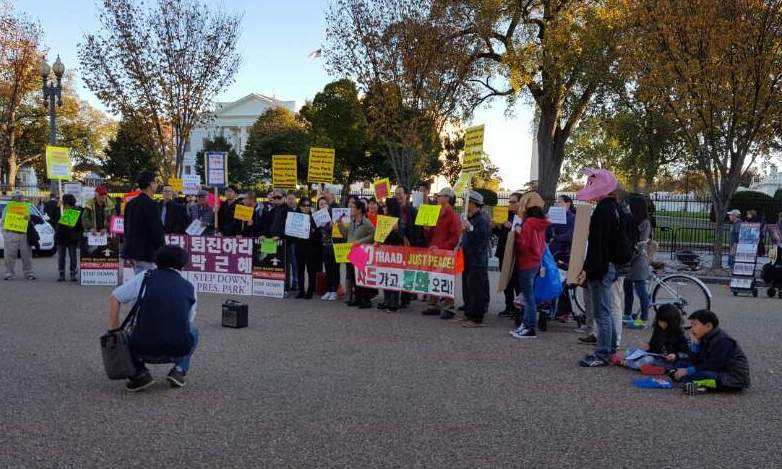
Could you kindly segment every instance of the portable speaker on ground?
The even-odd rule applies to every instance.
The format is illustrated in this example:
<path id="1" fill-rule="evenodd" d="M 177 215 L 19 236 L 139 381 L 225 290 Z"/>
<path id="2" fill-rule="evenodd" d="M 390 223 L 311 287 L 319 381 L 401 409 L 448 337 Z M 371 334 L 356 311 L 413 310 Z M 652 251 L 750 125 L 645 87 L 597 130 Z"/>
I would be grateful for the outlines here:
<path id="1" fill-rule="evenodd" d="M 222 306 L 222 327 L 240 328 L 248 327 L 248 305 L 234 300 L 226 300 Z"/>

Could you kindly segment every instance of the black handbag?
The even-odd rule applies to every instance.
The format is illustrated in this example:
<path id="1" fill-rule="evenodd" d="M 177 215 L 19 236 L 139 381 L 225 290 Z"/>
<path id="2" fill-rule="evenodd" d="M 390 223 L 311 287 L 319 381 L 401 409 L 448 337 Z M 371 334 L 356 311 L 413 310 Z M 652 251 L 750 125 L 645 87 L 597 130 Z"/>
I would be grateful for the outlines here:
<path id="1" fill-rule="evenodd" d="M 127 379 L 136 375 L 137 370 L 131 354 L 130 346 L 129 342 L 130 336 L 135 326 L 142 298 L 150 272 L 149 270 L 144 277 L 135 303 L 119 328 L 111 330 L 100 337 L 100 346 L 105 370 L 108 378 L 112 380 Z"/>

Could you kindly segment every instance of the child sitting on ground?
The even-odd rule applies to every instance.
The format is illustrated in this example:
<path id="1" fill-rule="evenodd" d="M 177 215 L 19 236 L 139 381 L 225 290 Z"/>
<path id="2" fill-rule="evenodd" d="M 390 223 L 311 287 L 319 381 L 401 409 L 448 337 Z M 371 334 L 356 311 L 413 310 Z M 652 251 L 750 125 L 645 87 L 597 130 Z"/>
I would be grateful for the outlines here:
<path id="1" fill-rule="evenodd" d="M 748 360 L 742 349 L 736 341 L 719 328 L 719 321 L 717 316 L 714 312 L 707 310 L 698 310 L 689 316 L 693 338 L 688 366 L 678 368 L 673 375 L 674 379 L 683 383 L 684 392 L 691 395 L 704 392 L 708 389 L 730 391 L 738 391 L 750 387 L 750 370 Z"/>
<path id="2" fill-rule="evenodd" d="M 662 375 L 667 369 L 673 369 L 675 361 L 687 360 L 690 348 L 689 343 L 682 326 L 682 310 L 675 304 L 665 304 L 658 308 L 653 327 L 653 332 L 649 342 L 643 349 L 651 355 L 645 355 L 635 358 L 625 359 L 620 362 L 621 365 L 636 370 L 640 370 L 645 374 Z M 637 348 L 628 348 L 626 357 L 637 355 Z"/>

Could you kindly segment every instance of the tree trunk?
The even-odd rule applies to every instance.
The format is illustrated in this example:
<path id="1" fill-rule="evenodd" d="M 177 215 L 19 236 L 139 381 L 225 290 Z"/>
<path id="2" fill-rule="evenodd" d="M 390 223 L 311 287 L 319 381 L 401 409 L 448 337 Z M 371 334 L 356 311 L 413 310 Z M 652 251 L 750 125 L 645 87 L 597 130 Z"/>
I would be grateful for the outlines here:
<path id="1" fill-rule="evenodd" d="M 713 256 L 711 268 L 712 271 L 719 271 L 723 269 L 722 261 L 723 245 L 724 215 L 727 203 L 719 200 L 714 200 L 713 205 L 715 216 L 715 223 L 713 247 Z"/>
<path id="2" fill-rule="evenodd" d="M 560 128 L 555 115 L 557 110 L 539 106 L 541 117 L 537 133 L 538 161 L 538 170 L 537 191 L 547 204 L 554 201 L 562 164 L 564 159 L 564 148 L 568 135 Z"/>

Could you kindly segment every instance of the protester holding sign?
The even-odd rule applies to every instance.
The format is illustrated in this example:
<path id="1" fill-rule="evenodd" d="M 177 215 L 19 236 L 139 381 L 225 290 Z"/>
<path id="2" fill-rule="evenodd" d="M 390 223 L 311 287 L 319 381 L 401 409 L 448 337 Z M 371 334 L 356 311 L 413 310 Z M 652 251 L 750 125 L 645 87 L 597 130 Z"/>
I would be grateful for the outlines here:
<path id="1" fill-rule="evenodd" d="M 460 233 L 460 222 L 458 214 L 454 211 L 455 197 L 455 192 L 449 187 L 445 187 L 438 194 L 437 201 L 441 208 L 437 223 L 434 228 L 425 228 L 424 231 L 427 241 L 428 246 L 435 249 L 455 250 L 458 244 Z M 430 299 L 429 308 L 422 312 L 423 315 L 439 315 L 441 319 L 447 320 L 455 317 L 454 306 L 454 300 L 451 298 L 440 298 L 433 295 Z"/>
<path id="2" fill-rule="evenodd" d="M 108 197 L 108 191 L 105 185 L 100 185 L 95 190 L 95 197 L 88 200 L 84 203 L 82 219 L 82 223 L 85 231 L 88 231 L 93 234 L 108 232 L 111 217 L 116 214 L 116 207 L 114 201 Z"/>
<path id="3" fill-rule="evenodd" d="M 81 221 L 81 216 L 73 226 L 69 226 L 58 223 L 55 228 L 55 234 L 54 238 L 58 253 L 58 270 L 59 274 L 58 279 L 59 282 L 65 281 L 65 270 L 66 252 L 69 259 L 70 281 L 77 281 L 78 264 L 77 251 L 83 232 L 83 227 Z M 71 194 L 64 194 L 62 198 L 63 210 L 77 210 L 75 197 Z"/>
<path id="4" fill-rule="evenodd" d="M 327 283 L 327 291 L 320 299 L 330 301 L 335 301 L 338 297 L 337 292 L 340 280 L 340 265 L 336 263 L 334 253 L 332 232 L 333 226 L 330 221 L 319 227 L 322 239 L 322 257 L 325 268 Z M 330 212 L 331 207 L 327 197 L 321 196 L 318 200 L 318 206 L 320 210 L 326 210 Z"/>
<path id="5" fill-rule="evenodd" d="M 421 229 L 415 225 L 416 211 L 410 203 L 407 189 L 404 186 L 398 185 L 395 190 L 394 198 L 387 201 L 387 212 L 389 216 L 396 217 L 398 220 L 396 224 L 392 229 L 391 233 L 387 236 L 384 244 L 395 246 L 420 246 L 422 237 Z M 399 308 L 409 305 L 412 295 L 408 293 L 401 293 L 398 291 L 384 291 L 384 304 L 379 305 L 379 308 L 388 310 L 388 312 L 396 312 Z"/>
<path id="6" fill-rule="evenodd" d="M 467 211 L 467 220 L 462 221 L 461 226 L 465 268 L 462 277 L 462 282 L 465 316 L 461 326 L 470 328 L 483 326 L 483 319 L 489 304 L 488 253 L 490 230 L 490 224 L 489 220 L 482 210 L 484 203 L 483 196 L 478 192 L 470 190 Z"/>
<path id="7" fill-rule="evenodd" d="M 189 223 L 188 220 L 185 206 L 176 201 L 174 188 L 171 186 L 165 186 L 163 189 L 163 199 L 160 203 L 161 220 L 164 227 L 164 233 L 169 234 L 184 234 Z"/>
<path id="8" fill-rule="evenodd" d="M 245 207 L 252 208 L 253 212 L 250 220 L 242 221 L 241 226 L 241 236 L 252 238 L 256 238 L 261 236 L 261 225 L 260 220 L 261 214 L 257 202 L 256 196 L 254 192 L 247 192 L 242 199 L 242 203 Z"/>
<path id="9" fill-rule="evenodd" d="M 198 220 L 205 229 L 202 233 L 204 235 L 210 235 L 214 234 L 214 210 L 209 204 L 209 193 L 205 190 L 200 190 L 197 195 L 196 204 L 193 206 L 189 207 L 188 219 L 190 224 L 197 220 Z"/>
<path id="10" fill-rule="evenodd" d="M 142 192 L 128 203 L 125 210 L 124 225 L 125 241 L 123 247 L 122 258 L 130 260 L 133 265 L 134 272 L 138 273 L 154 267 L 153 258 L 155 252 L 165 244 L 165 236 L 158 206 L 152 198 L 157 190 L 158 185 L 155 178 L 155 174 L 150 171 L 143 171 L 138 175 L 137 184 Z"/>
<path id="11" fill-rule="evenodd" d="M 236 219 L 234 215 L 235 206 L 237 202 L 237 187 L 233 185 L 229 185 L 225 191 L 225 202 L 221 203 L 218 210 L 218 231 L 224 236 L 238 236 L 241 232 L 241 221 Z"/>
<path id="12" fill-rule="evenodd" d="M 521 194 L 517 192 L 510 195 L 509 200 L 509 205 L 507 211 L 500 207 L 495 207 L 495 210 L 502 210 L 504 223 L 493 228 L 493 234 L 496 235 L 498 240 L 495 255 L 499 260 L 499 265 L 502 266 L 503 262 L 508 238 L 508 234 L 512 231 L 512 222 L 518 209 L 518 205 L 521 198 Z M 502 317 L 510 317 L 520 313 L 514 305 L 514 301 L 519 292 L 517 269 L 513 269 L 513 273 L 509 282 L 504 291 L 505 301 L 505 309 L 498 314 Z"/>
<path id="13" fill-rule="evenodd" d="M 374 228 L 366 217 L 367 210 L 364 202 L 355 199 L 348 203 L 348 207 L 351 211 L 351 223 L 346 227 L 341 224 L 339 228 L 349 243 L 353 245 L 362 244 L 372 244 L 374 239 Z M 355 288 L 355 298 L 348 306 L 357 306 L 361 309 L 368 309 L 372 307 L 371 298 L 374 292 L 370 289 L 355 286 L 355 280 L 356 270 L 352 265 L 347 268 L 347 278 L 348 288 Z"/>
<path id="14" fill-rule="evenodd" d="M 575 207 L 572 199 L 568 196 L 563 194 L 557 197 L 554 207 L 559 207 L 565 210 L 565 224 L 551 224 L 547 230 L 546 237 L 548 242 L 548 246 L 555 260 L 561 265 L 567 266 L 569 264 L 571 247 L 575 225 Z M 560 321 L 565 322 L 572 311 L 572 307 L 569 295 L 563 294 L 558 300 L 553 301 L 552 308 Z"/>
<path id="15" fill-rule="evenodd" d="M 18 252 L 21 258 L 24 276 L 28 280 L 36 280 L 32 265 L 32 246 L 38 246 L 39 236 L 34 227 L 35 224 L 40 224 L 44 222 L 40 217 L 31 214 L 29 204 L 23 204 L 24 198 L 20 191 L 13 194 L 10 204 L 6 205 L 3 223 L 4 255 L 6 272 L 3 280 L 11 280 L 15 278 L 15 266 Z M 10 221 L 15 217 L 23 221 L 21 230 L 11 226 Z M 14 213 L 18 206 L 21 213 Z"/>
<path id="16" fill-rule="evenodd" d="M 309 217 L 309 239 L 294 238 L 297 267 L 297 280 L 299 291 L 297 298 L 302 299 L 312 299 L 315 288 L 316 274 L 321 271 L 322 261 L 321 257 L 322 253 L 322 231 L 317 227 L 312 219 L 312 203 L 309 198 L 303 197 L 299 202 L 297 211 Z M 307 287 L 305 293 L 305 268 L 307 272 Z"/>

